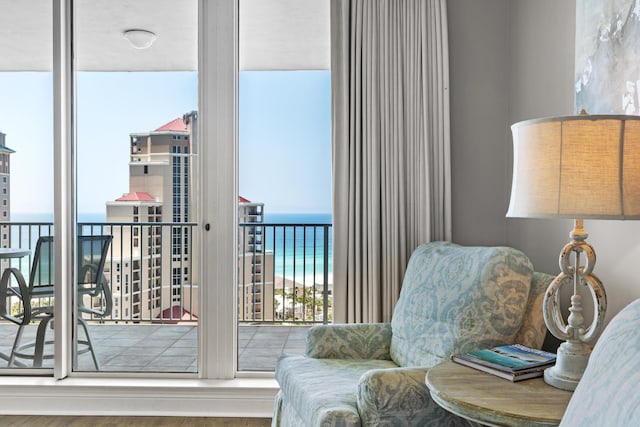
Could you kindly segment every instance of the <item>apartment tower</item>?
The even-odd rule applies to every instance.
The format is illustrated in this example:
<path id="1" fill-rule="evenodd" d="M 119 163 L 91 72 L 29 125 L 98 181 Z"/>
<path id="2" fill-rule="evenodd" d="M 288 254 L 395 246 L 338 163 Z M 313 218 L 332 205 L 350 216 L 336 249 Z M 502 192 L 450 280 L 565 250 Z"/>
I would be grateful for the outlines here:
<path id="1" fill-rule="evenodd" d="M 7 147 L 5 142 L 6 135 L 0 131 L 0 222 L 10 222 L 10 155 L 16 152 L 15 151 Z M 9 228 L 7 225 L 3 225 L 0 237 L 0 247 L 8 247 L 9 243 Z"/>
<path id="2" fill-rule="evenodd" d="M 191 112 L 150 132 L 130 133 L 129 192 L 112 202 L 106 202 L 107 222 L 126 223 L 113 232 L 112 254 L 113 278 L 114 316 L 127 320 L 146 319 L 165 320 L 186 313 L 189 319 L 196 319 L 198 310 L 197 257 L 192 256 L 192 250 L 197 247 L 192 229 L 197 207 L 193 196 L 194 192 L 193 185 L 196 166 L 193 160 L 197 154 L 197 112 Z"/>
<path id="3" fill-rule="evenodd" d="M 252 202 L 242 197 L 238 197 L 238 220 L 239 226 L 238 239 L 238 316 L 240 321 L 274 320 L 277 314 L 273 312 L 273 290 L 274 264 L 273 251 L 267 251 L 264 246 L 264 204 Z"/>

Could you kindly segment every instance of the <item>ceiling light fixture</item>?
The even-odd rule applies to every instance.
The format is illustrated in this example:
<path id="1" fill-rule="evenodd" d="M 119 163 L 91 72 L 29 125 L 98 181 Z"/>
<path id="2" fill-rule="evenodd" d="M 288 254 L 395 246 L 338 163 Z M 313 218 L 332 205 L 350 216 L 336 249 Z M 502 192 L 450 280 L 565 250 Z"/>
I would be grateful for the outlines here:
<path id="1" fill-rule="evenodd" d="M 130 43 L 133 48 L 138 49 L 147 49 L 153 44 L 157 37 L 153 32 L 145 30 L 137 29 L 131 29 L 123 32 L 123 37 Z"/>

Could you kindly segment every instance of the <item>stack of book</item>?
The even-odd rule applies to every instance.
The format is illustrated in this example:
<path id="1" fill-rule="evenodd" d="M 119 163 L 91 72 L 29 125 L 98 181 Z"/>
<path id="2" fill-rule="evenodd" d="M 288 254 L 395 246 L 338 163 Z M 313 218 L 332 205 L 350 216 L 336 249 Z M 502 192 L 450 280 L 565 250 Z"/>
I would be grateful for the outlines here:
<path id="1" fill-rule="evenodd" d="M 542 376 L 545 369 L 555 364 L 556 354 L 527 347 L 520 344 L 513 344 L 500 346 L 488 349 L 483 349 L 461 354 L 454 354 L 451 357 L 454 362 L 480 370 L 514 382 L 530 378 Z"/>

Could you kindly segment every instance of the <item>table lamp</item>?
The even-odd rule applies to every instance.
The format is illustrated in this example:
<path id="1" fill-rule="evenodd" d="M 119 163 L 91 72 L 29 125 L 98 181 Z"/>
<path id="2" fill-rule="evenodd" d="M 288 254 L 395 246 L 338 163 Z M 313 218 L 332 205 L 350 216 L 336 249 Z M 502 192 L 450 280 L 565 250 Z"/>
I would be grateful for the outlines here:
<path id="1" fill-rule="evenodd" d="M 529 120 L 512 125 L 514 152 L 513 178 L 510 203 L 506 217 L 569 218 L 574 220 L 574 227 L 570 234 L 571 241 L 562 249 L 559 259 L 561 272 L 550 284 L 543 301 L 543 313 L 546 326 L 553 335 L 564 342 L 558 347 L 556 365 L 544 371 L 545 383 L 566 390 L 574 390 L 582 376 L 590 355 L 592 344 L 602 330 L 606 308 L 606 296 L 604 287 L 598 278 L 592 274 L 596 258 L 595 251 L 586 241 L 588 235 L 583 226 L 583 219 L 640 219 L 640 117 L 620 115 L 588 115 L 583 111 L 580 115 Z M 587 287 L 593 299 L 594 314 L 591 324 L 585 325 L 581 296 L 579 290 L 582 285 Z M 563 285 L 573 285 L 573 290 L 566 322 L 561 310 L 559 292 Z"/>

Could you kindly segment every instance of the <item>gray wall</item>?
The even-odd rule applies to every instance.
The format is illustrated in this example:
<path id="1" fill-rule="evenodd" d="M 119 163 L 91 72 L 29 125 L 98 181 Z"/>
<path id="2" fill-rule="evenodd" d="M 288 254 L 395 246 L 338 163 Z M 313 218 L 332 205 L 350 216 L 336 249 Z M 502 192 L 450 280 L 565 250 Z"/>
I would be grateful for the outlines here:
<path id="1" fill-rule="evenodd" d="M 458 243 L 483 245 L 506 244 L 520 249 L 529 255 L 536 269 L 554 274 L 558 272 L 558 255 L 567 241 L 573 223 L 563 220 L 505 219 L 511 180 L 512 152 L 510 126 L 517 121 L 540 117 L 572 114 L 574 107 L 573 88 L 575 37 L 575 0 L 448 0 L 449 19 L 451 96 L 452 190 L 453 240 Z M 598 257 L 595 273 L 606 287 L 608 302 L 607 320 L 634 299 L 640 298 L 640 283 L 635 274 L 635 264 L 640 262 L 640 245 L 635 238 L 640 235 L 640 221 L 601 221 L 591 220 L 584 223 Z"/>
<path id="2" fill-rule="evenodd" d="M 468 245 L 489 245 L 504 244 L 506 239 L 506 222 L 504 216 L 508 205 L 507 182 L 508 157 L 504 149 L 507 136 L 508 108 L 509 0 L 448 0 L 450 70 L 452 191 L 452 240 L 458 243 Z"/>

